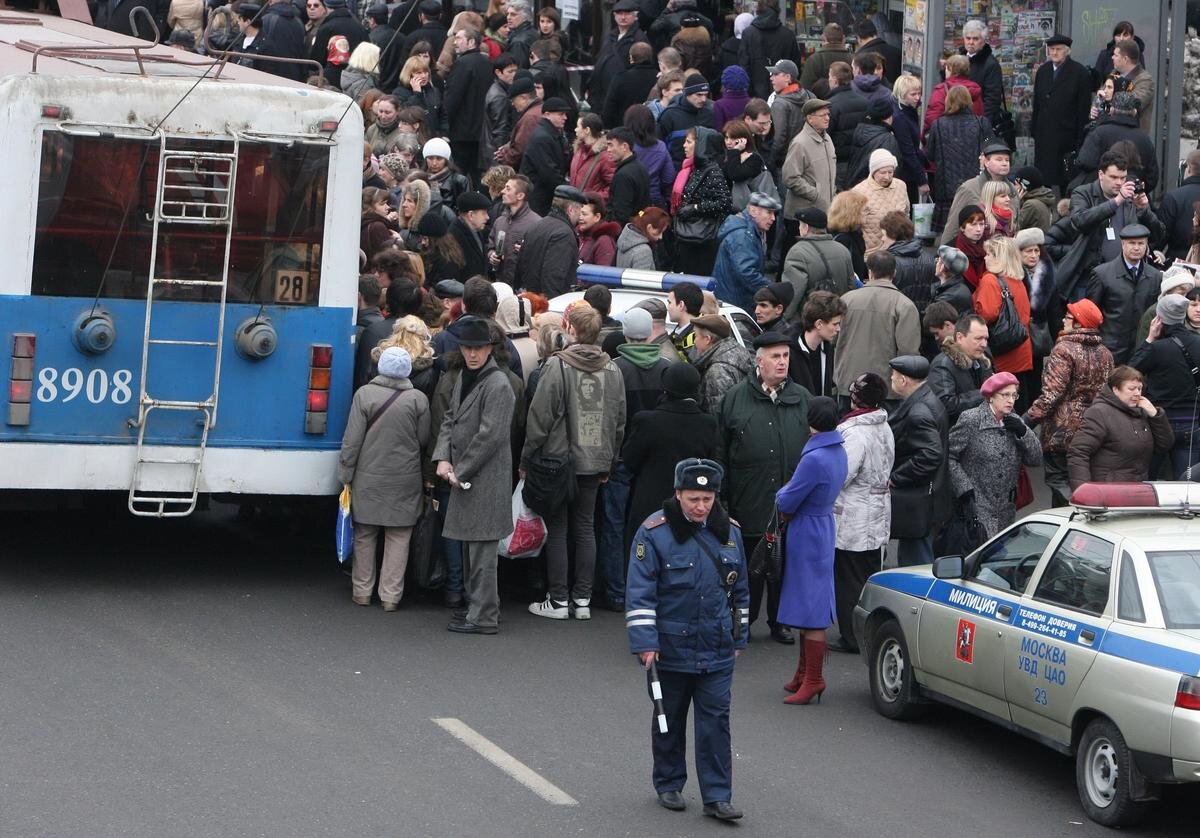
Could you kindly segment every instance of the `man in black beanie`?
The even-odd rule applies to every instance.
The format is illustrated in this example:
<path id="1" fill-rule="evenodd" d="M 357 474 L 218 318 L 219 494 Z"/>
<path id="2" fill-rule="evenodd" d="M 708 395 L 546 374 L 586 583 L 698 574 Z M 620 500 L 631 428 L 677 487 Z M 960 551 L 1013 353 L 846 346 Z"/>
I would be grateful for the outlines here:
<path id="1" fill-rule="evenodd" d="M 711 102 L 709 100 L 709 83 L 702 74 L 693 72 L 686 77 L 684 89 L 681 95 L 661 113 L 658 123 L 659 136 L 667 146 L 677 170 L 681 167 L 684 159 L 683 141 L 689 128 L 704 127 L 716 129 Z"/>

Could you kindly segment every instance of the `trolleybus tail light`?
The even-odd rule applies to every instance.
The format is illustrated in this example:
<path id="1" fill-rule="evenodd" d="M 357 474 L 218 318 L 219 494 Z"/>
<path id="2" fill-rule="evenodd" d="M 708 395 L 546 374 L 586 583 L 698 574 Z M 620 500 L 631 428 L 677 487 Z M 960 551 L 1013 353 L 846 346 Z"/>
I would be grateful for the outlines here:
<path id="1" fill-rule="evenodd" d="M 328 417 L 329 391 L 331 382 L 332 346 L 325 344 L 315 344 L 310 346 L 310 365 L 305 415 L 305 433 L 316 434 L 326 434 Z"/>
<path id="2" fill-rule="evenodd" d="M 336 120 L 326 120 L 319 123 L 319 128 L 318 126 L 319 133 L 330 135 L 336 132 L 340 122 Z"/>
<path id="3" fill-rule="evenodd" d="M 1200 710 L 1200 678 L 1189 676 L 1182 676 L 1179 684 L 1175 701 L 1175 707 L 1194 710 Z"/>
<path id="4" fill-rule="evenodd" d="M 52 119 L 62 119 L 69 115 L 68 109 L 60 105 L 51 105 L 47 104 L 42 106 L 41 113 L 43 118 Z"/>
<path id="5" fill-rule="evenodd" d="M 30 424 L 34 354 L 37 339 L 33 334 L 19 333 L 14 336 L 10 370 L 9 399 L 7 424 L 11 426 L 26 426 Z"/>

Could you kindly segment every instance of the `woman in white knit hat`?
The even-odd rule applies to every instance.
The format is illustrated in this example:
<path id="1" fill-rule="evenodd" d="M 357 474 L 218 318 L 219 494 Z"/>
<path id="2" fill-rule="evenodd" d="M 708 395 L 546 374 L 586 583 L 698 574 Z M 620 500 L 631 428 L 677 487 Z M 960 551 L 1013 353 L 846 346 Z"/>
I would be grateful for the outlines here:
<path id="1" fill-rule="evenodd" d="M 908 215 L 911 210 L 906 183 L 894 177 L 898 161 L 894 154 L 885 149 L 876 149 L 870 156 L 868 177 L 851 190 L 865 196 L 868 200 L 862 211 L 862 229 L 867 255 L 882 247 L 884 237 L 880 227 L 880 220 L 889 212 L 898 211 Z"/>

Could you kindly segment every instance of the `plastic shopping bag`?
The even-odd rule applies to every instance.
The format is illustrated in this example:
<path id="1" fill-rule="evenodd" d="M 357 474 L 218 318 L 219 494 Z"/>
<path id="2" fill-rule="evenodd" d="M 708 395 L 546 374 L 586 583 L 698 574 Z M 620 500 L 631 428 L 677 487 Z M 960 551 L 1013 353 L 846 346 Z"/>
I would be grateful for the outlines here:
<path id="1" fill-rule="evenodd" d="M 914 237 L 918 239 L 930 238 L 934 235 L 932 229 L 935 205 L 923 194 L 919 203 L 912 205 L 912 219 L 914 226 Z"/>
<path id="2" fill-rule="evenodd" d="M 500 540 L 499 553 L 510 558 L 524 558 L 538 556 L 544 544 L 548 533 L 543 518 L 527 507 L 523 498 L 524 479 L 517 483 L 512 499 L 513 532 L 506 538 Z"/>
<path id="3" fill-rule="evenodd" d="M 339 563 L 345 563 L 351 559 L 353 550 L 353 526 L 351 514 L 351 489 L 347 484 L 340 493 L 335 535 L 335 541 Z"/>

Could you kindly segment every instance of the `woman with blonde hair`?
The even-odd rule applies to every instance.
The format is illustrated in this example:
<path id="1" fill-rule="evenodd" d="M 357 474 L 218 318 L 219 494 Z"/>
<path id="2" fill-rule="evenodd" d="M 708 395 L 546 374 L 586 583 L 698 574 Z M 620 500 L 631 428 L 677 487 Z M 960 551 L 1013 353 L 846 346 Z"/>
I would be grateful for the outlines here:
<path id="1" fill-rule="evenodd" d="M 421 219 L 429 210 L 431 203 L 431 191 L 428 183 L 421 179 L 415 178 L 404 184 L 399 204 L 397 223 L 401 235 L 407 247 L 415 249 L 415 230 Z"/>
<path id="2" fill-rule="evenodd" d="M 372 351 L 372 360 L 377 362 L 383 351 L 391 347 L 399 347 L 408 352 L 412 360 L 412 370 L 409 378 L 413 386 L 424 393 L 431 399 L 439 377 L 438 371 L 434 363 L 435 359 L 431 333 L 425 322 L 417 315 L 409 314 L 398 318 L 394 323 L 392 334 L 381 341 Z"/>
<path id="3" fill-rule="evenodd" d="M 1012 204 L 1012 192 L 1007 182 L 990 181 L 983 186 L 980 195 L 980 202 L 988 227 L 987 237 L 1002 236 L 1011 237 L 1015 235 L 1015 222 Z"/>
<path id="4" fill-rule="evenodd" d="M 351 53 L 347 67 L 343 70 L 339 82 L 341 90 L 356 101 L 370 90 L 374 89 L 378 82 L 378 72 L 381 51 L 379 47 L 369 41 L 363 41 Z"/>
<path id="5" fill-rule="evenodd" d="M 430 136 L 445 136 L 448 132 L 448 123 L 442 104 L 441 92 L 431 78 L 429 58 L 411 55 L 405 62 L 399 75 L 399 81 L 395 94 L 401 109 L 419 108 L 424 111 L 423 127 Z"/>
<path id="6" fill-rule="evenodd" d="M 893 86 L 893 132 L 899 148 L 898 162 L 894 176 L 905 183 L 910 204 L 916 204 L 921 196 L 929 194 L 930 190 L 926 168 L 928 163 L 921 145 L 921 127 L 920 112 L 922 85 L 920 79 L 906 73 L 897 78 Z"/>
<path id="7" fill-rule="evenodd" d="M 862 213 L 868 202 L 867 197 L 860 192 L 844 191 L 834 195 L 827 216 L 827 232 L 831 234 L 834 240 L 840 243 L 850 251 L 855 272 L 861 281 L 865 282 L 868 276 L 865 260 L 866 245 L 862 230 Z"/>
<path id="8" fill-rule="evenodd" d="M 993 369 L 997 372 L 1007 372 L 1016 375 L 1021 382 L 1022 402 L 1019 407 L 1024 408 L 1028 389 L 1027 380 L 1033 369 L 1033 354 L 1030 336 L 1031 305 L 1023 279 L 1024 271 L 1014 240 L 1003 235 L 984 241 L 984 259 L 986 270 L 972 294 L 974 312 L 985 319 L 989 327 L 989 344 L 994 353 Z M 1007 341 L 997 328 L 1004 307 L 1011 312 L 1014 306 L 1018 321 L 1024 330 L 1024 339 Z"/>

